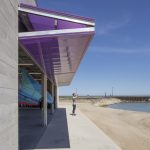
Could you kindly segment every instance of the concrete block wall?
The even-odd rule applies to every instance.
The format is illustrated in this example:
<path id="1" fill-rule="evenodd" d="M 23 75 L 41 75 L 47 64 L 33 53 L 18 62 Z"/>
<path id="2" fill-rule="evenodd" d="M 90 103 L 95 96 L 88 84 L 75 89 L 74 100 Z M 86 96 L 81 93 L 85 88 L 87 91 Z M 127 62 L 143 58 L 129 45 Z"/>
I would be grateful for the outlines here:
<path id="1" fill-rule="evenodd" d="M 19 2 L 16 0 L 1 0 L 0 3 L 0 150 L 17 150 L 18 148 L 18 6 Z"/>

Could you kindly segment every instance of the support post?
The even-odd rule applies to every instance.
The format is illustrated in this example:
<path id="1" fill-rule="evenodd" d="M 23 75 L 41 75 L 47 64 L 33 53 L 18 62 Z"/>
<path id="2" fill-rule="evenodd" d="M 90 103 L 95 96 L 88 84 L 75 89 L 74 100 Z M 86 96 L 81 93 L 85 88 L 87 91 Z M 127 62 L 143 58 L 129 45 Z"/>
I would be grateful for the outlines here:
<path id="1" fill-rule="evenodd" d="M 58 86 L 55 86 L 55 108 L 58 108 L 59 104 L 59 90 Z"/>
<path id="2" fill-rule="evenodd" d="M 51 91 L 53 99 L 54 99 L 54 85 L 52 83 L 51 87 Z M 54 100 L 53 103 L 51 105 L 51 112 L 53 115 L 54 111 Z"/>
<path id="3" fill-rule="evenodd" d="M 43 74 L 42 81 L 42 85 L 43 83 L 42 87 L 43 87 L 42 91 L 43 103 L 43 125 L 46 126 L 47 126 L 47 76 Z"/>

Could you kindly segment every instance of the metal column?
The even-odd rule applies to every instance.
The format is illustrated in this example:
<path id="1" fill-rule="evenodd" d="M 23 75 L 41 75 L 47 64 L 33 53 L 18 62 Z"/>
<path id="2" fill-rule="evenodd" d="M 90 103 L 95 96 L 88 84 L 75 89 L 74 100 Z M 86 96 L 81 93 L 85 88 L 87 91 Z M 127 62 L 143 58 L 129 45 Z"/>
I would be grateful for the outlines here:
<path id="1" fill-rule="evenodd" d="M 47 126 L 47 76 L 43 74 L 42 79 L 42 88 L 43 86 L 42 90 L 43 102 L 43 125 L 46 126 Z"/>
<path id="2" fill-rule="evenodd" d="M 54 97 L 54 86 L 55 85 L 51 84 L 51 92 L 53 99 Z M 54 111 L 54 100 L 53 103 L 51 105 L 51 112 L 53 115 Z"/>
<path id="3" fill-rule="evenodd" d="M 59 90 L 58 86 L 55 86 L 55 108 L 58 108 L 59 104 Z"/>

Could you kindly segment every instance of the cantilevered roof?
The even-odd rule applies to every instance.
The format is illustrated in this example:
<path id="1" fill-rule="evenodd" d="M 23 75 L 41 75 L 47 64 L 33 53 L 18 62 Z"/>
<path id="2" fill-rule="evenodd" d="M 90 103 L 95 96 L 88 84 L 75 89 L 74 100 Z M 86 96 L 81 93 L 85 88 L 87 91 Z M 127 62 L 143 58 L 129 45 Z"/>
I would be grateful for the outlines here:
<path id="1" fill-rule="evenodd" d="M 95 23 L 93 19 L 85 18 L 77 16 L 67 14 L 54 11 L 40 9 L 40 8 L 24 5 L 20 5 L 19 10 L 19 24 L 21 25 L 20 29 L 21 31 L 19 34 L 19 43 L 21 47 L 25 50 L 38 65 L 43 72 L 47 75 L 49 79 L 59 86 L 65 85 L 69 85 L 72 80 L 75 73 L 81 61 L 94 34 L 95 28 L 94 29 Z"/>

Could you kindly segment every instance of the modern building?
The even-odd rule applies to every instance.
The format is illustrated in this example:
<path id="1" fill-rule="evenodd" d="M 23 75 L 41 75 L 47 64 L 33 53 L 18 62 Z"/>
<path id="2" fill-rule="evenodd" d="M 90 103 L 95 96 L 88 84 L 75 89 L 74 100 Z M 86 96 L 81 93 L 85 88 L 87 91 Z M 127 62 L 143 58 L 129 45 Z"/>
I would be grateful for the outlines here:
<path id="1" fill-rule="evenodd" d="M 18 87 L 18 78 L 20 78 L 21 74 L 20 70 L 25 69 L 32 78 L 41 85 L 41 96 L 44 102 L 43 108 L 43 124 L 47 126 L 47 93 L 49 92 L 53 99 L 51 105 L 52 113 L 59 105 L 58 86 L 65 86 L 70 84 L 85 53 L 92 38 L 93 38 L 95 30 L 95 23 L 93 19 L 77 16 L 55 11 L 41 9 L 34 0 L 20 0 L 20 3 L 16 0 L 2 0 L 0 7 L 0 55 L 0 97 L 1 95 L 0 104 L 0 149 L 5 150 L 18 150 Z"/>

